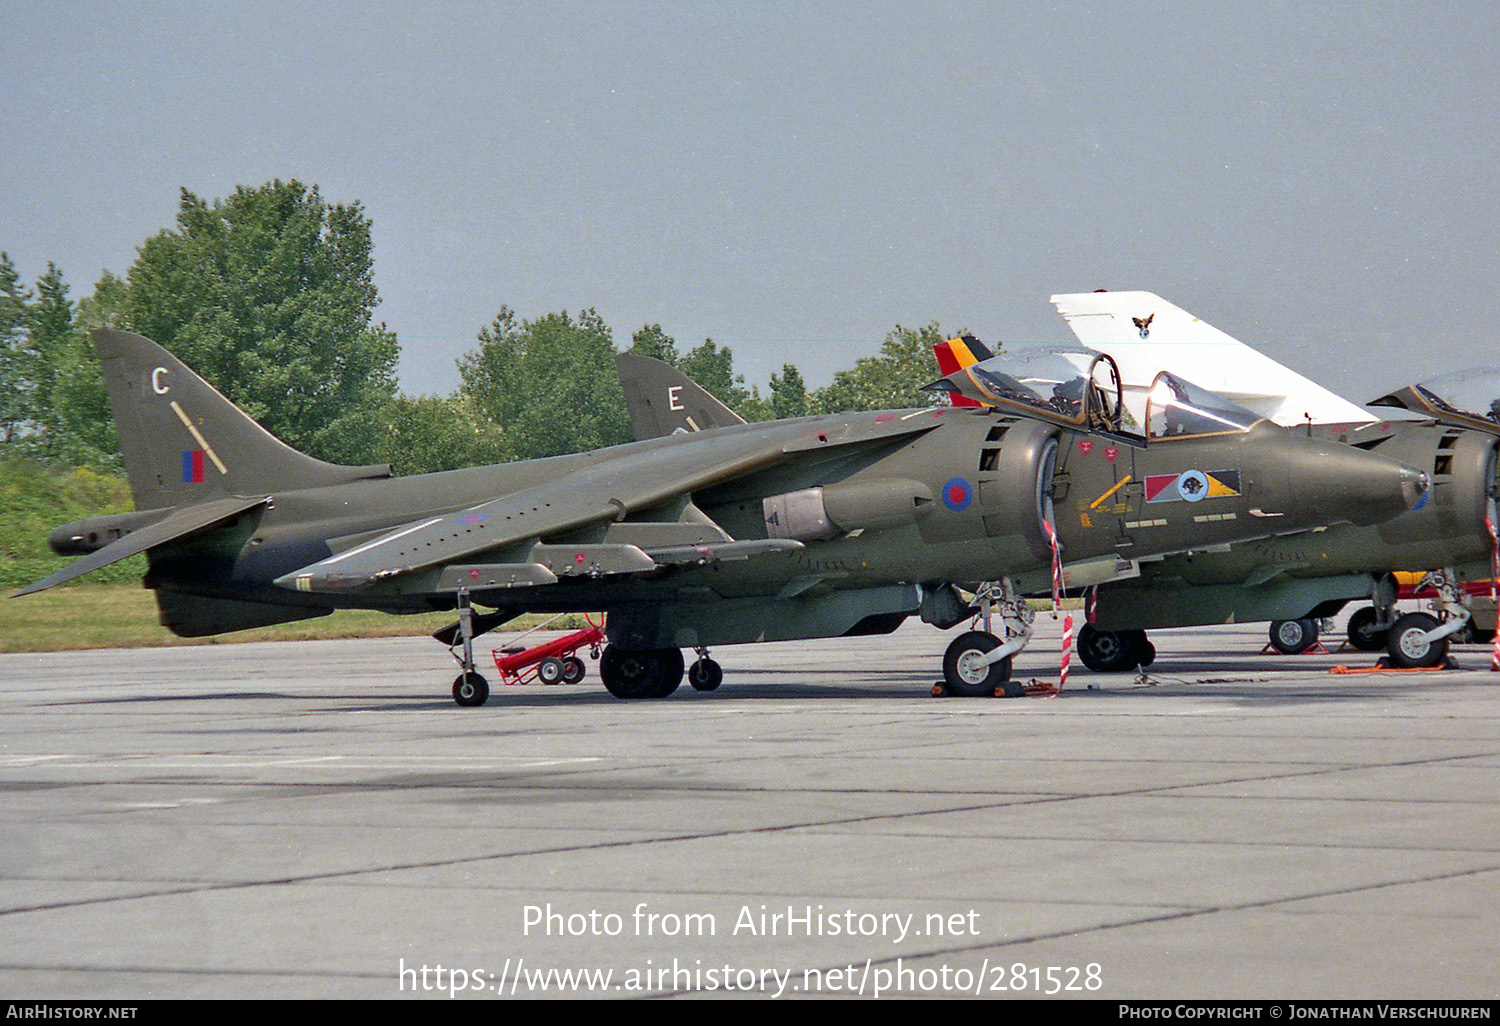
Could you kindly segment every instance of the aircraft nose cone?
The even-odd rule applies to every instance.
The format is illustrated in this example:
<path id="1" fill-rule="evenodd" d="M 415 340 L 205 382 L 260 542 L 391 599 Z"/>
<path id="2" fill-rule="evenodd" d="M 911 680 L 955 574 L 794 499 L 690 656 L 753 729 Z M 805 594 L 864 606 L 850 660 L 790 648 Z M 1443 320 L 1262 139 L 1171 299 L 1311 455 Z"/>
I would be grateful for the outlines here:
<path id="1" fill-rule="evenodd" d="M 1353 523 L 1364 525 L 1378 524 L 1423 505 L 1430 486 L 1430 476 L 1406 464 L 1353 449 L 1330 453 L 1331 466 L 1324 480 L 1328 491 L 1328 506 Z"/>
<path id="2" fill-rule="evenodd" d="M 1408 509 L 1417 509 L 1425 502 L 1425 498 L 1429 489 L 1431 480 L 1428 474 L 1409 467 L 1404 467 L 1401 479 L 1401 491 Z"/>

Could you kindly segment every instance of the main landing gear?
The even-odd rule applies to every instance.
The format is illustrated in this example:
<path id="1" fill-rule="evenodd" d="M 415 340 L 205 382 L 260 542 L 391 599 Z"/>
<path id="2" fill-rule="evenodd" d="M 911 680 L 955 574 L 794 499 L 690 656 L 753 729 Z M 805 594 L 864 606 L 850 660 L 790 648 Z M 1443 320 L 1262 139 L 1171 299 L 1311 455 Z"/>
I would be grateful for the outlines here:
<path id="1" fill-rule="evenodd" d="M 1148 639 L 1145 631 L 1137 629 L 1114 631 L 1100 630 L 1086 623 L 1078 632 L 1077 647 L 1081 661 L 1094 672 L 1123 672 L 1151 666 L 1156 657 L 1156 648 Z"/>
<path id="2" fill-rule="evenodd" d="M 943 661 L 943 679 L 933 693 L 970 697 L 987 696 L 1020 697 L 1024 692 L 1023 685 L 1010 679 L 1013 656 L 1028 644 L 1032 634 L 1034 613 L 1020 596 L 1009 578 L 996 582 L 986 582 L 976 591 L 973 604 L 978 610 L 970 630 L 957 637 L 947 648 Z M 1004 642 L 992 630 L 993 620 L 998 612 L 1005 635 Z M 983 630 L 971 629 L 982 624 Z"/>
<path id="3" fill-rule="evenodd" d="M 663 698 L 675 693 L 684 678 L 684 657 L 680 649 L 625 651 L 611 645 L 605 648 L 599 661 L 599 671 L 607 690 L 616 697 L 622 699 Z M 687 682 L 697 691 L 706 692 L 716 690 L 723 681 L 723 668 L 709 656 L 706 648 L 696 648 L 698 658 L 686 672 Z"/>
<path id="4" fill-rule="evenodd" d="M 612 644 L 604 649 L 599 662 L 600 675 L 607 690 L 618 699 L 663 698 L 676 691 L 683 677 L 684 661 L 680 649 L 623 651 Z"/>

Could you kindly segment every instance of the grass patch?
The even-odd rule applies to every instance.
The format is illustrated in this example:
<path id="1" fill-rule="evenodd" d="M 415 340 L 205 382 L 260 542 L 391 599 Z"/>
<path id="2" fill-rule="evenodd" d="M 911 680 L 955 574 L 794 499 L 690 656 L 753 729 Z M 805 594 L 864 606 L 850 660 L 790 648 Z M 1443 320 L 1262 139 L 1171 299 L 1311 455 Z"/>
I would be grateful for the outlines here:
<path id="1" fill-rule="evenodd" d="M 133 508 L 127 483 L 121 478 L 84 468 L 54 468 L 26 458 L 0 456 L 0 588 L 21 588 L 71 563 L 73 559 L 55 556 L 46 545 L 47 534 L 54 528 L 89 517 L 128 512 Z M 90 573 L 91 583 L 126 583 L 139 580 L 146 569 L 146 558 L 142 554 Z"/>

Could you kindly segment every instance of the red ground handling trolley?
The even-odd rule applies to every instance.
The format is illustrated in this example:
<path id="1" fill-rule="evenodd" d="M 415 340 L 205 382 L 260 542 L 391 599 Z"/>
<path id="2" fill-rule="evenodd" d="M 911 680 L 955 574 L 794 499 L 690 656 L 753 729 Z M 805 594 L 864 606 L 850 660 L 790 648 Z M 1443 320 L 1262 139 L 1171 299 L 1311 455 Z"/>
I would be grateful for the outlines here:
<path id="1" fill-rule="evenodd" d="M 502 681 L 505 685 L 518 685 L 539 681 L 543 684 L 577 683 L 585 677 L 586 666 L 576 652 L 586 646 L 590 647 L 590 657 L 597 660 L 604 640 L 602 616 L 598 625 L 586 614 L 587 627 L 536 646 L 527 647 L 516 642 L 544 628 L 565 614 L 559 614 L 522 633 L 510 645 L 494 651 L 493 656 Z"/>

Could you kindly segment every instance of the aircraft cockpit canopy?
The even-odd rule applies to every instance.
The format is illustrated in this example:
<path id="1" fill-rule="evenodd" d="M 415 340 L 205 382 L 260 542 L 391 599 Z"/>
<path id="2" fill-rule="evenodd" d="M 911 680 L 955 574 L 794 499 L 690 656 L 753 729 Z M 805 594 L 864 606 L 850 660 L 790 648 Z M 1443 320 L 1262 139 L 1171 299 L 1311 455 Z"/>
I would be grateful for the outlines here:
<path id="1" fill-rule="evenodd" d="M 992 407 L 1069 426 L 1086 426 L 1092 430 L 1121 431 L 1122 393 L 1119 372 L 1111 356 L 1079 347 L 1010 344 L 997 355 L 923 386 L 924 390 L 954 392 Z"/>
<path id="2" fill-rule="evenodd" d="M 1158 374 L 1147 394 L 1146 420 L 1148 440 L 1197 437 L 1245 432 L 1265 418 L 1236 404 L 1219 394 L 1197 386 L 1169 372 L 1163 371 Z"/>
<path id="3" fill-rule="evenodd" d="M 1009 344 L 993 357 L 962 369 L 924 387 L 962 395 L 984 405 L 1072 427 L 1109 434 L 1136 445 L 1153 440 L 1242 433 L 1265 418 L 1167 371 L 1158 374 L 1148 389 L 1123 387 L 1117 365 L 1109 355 L 1080 347 Z"/>
<path id="4" fill-rule="evenodd" d="M 1372 401 L 1368 405 L 1400 408 L 1432 417 L 1438 421 L 1500 434 L 1500 368 L 1476 368 L 1438 376 L 1406 387 Z"/>

